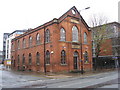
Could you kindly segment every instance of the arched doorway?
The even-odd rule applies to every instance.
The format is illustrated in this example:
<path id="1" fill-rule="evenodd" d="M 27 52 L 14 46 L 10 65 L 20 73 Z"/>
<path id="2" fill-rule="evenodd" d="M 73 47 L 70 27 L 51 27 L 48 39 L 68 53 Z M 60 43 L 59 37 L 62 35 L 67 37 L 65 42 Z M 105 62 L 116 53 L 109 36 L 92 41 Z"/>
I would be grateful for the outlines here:
<path id="1" fill-rule="evenodd" d="M 73 66 L 76 71 L 78 68 L 78 56 L 79 58 L 78 53 L 79 52 L 75 51 L 73 57 Z"/>

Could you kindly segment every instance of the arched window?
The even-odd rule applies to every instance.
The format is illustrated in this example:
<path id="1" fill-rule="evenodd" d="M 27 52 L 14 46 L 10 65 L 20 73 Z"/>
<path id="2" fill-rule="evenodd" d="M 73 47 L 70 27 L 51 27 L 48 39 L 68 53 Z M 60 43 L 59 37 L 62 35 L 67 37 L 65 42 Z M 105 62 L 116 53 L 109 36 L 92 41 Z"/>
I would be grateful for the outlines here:
<path id="1" fill-rule="evenodd" d="M 86 45 L 87 41 L 87 33 L 85 31 L 84 36 L 84 42 Z"/>
<path id="2" fill-rule="evenodd" d="M 74 53 L 74 57 L 78 57 L 78 52 L 76 50 Z"/>
<path id="3" fill-rule="evenodd" d="M 18 39 L 18 49 L 20 49 L 20 41 Z"/>
<path id="4" fill-rule="evenodd" d="M 22 45 L 24 49 L 26 46 L 26 42 L 24 38 L 23 40 L 23 44 L 22 42 L 23 45 Z"/>
<path id="5" fill-rule="evenodd" d="M 18 64 L 20 64 L 20 58 L 18 54 Z"/>
<path id="6" fill-rule="evenodd" d="M 29 40 L 29 47 L 33 46 L 32 45 L 32 37 L 30 35 Z"/>
<path id="7" fill-rule="evenodd" d="M 45 62 L 46 64 L 50 64 L 50 53 L 47 49 L 46 54 L 46 61 Z"/>
<path id="8" fill-rule="evenodd" d="M 32 56 L 30 52 L 29 54 L 29 65 L 33 64 L 32 63 Z"/>
<path id="9" fill-rule="evenodd" d="M 84 56 L 84 61 L 86 62 L 90 61 L 88 59 L 88 53 L 89 52 L 85 51 Z"/>
<path id="10" fill-rule="evenodd" d="M 66 53 L 63 49 L 61 52 L 61 64 L 66 64 Z"/>
<path id="11" fill-rule="evenodd" d="M 40 55 L 38 51 L 36 54 L 36 64 L 39 65 L 40 63 Z"/>
<path id="12" fill-rule="evenodd" d="M 76 26 L 73 26 L 72 29 L 72 41 L 74 42 L 78 42 L 78 30 Z"/>
<path id="13" fill-rule="evenodd" d="M 62 27 L 60 30 L 60 39 L 61 41 L 65 41 L 66 39 L 66 33 L 64 29 Z"/>
<path id="14" fill-rule="evenodd" d="M 45 33 L 45 41 L 46 43 L 50 42 L 50 31 L 47 29 Z"/>
<path id="15" fill-rule="evenodd" d="M 36 37 L 36 44 L 39 45 L 40 43 L 40 34 L 37 34 Z"/>
<path id="16" fill-rule="evenodd" d="M 22 60 L 22 64 L 25 64 L 25 57 L 23 53 Z"/>

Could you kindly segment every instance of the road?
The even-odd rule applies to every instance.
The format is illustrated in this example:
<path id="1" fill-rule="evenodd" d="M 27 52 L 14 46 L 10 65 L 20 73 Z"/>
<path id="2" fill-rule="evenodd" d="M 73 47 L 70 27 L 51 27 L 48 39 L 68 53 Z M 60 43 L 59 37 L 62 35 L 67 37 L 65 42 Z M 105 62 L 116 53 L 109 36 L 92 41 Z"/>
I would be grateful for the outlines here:
<path id="1" fill-rule="evenodd" d="M 119 84 L 118 86 L 118 71 L 113 71 L 101 73 L 89 75 L 87 76 L 82 75 L 78 76 L 69 76 L 71 77 L 63 76 L 61 75 L 56 78 L 55 76 L 51 77 L 48 76 L 50 75 L 46 75 L 31 73 L 17 72 L 9 70 L 4 70 L 0 69 L 0 87 L 3 88 L 118 88 Z M 3 68 L 3 66 L 0 66 L 0 68 Z"/>

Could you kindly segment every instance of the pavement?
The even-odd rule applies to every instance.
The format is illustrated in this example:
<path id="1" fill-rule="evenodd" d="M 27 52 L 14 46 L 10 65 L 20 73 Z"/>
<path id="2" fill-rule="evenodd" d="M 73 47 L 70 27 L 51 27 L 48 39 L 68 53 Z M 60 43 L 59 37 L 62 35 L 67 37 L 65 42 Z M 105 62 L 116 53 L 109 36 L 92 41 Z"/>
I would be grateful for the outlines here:
<path id="1" fill-rule="evenodd" d="M 66 78 L 79 77 L 84 77 L 93 75 L 102 73 L 107 72 L 114 71 L 118 71 L 118 69 L 102 69 L 94 71 L 88 71 L 82 74 L 80 73 L 73 73 L 65 72 L 61 73 L 63 72 L 53 73 L 49 73 L 49 72 L 45 74 L 43 73 L 30 72 L 20 71 L 14 71 L 10 69 L 6 68 L 3 66 L 1 67 L 3 67 L 2 70 L 8 71 L 16 73 L 20 74 L 18 73 L 22 74 L 20 73 L 27 75 L 28 74 L 29 75 L 33 75 L 35 77 L 42 77 L 50 79 L 62 79 Z M 0 67 L 0 69 L 1 69 L 1 68 Z"/>
<path id="2" fill-rule="evenodd" d="M 66 78 L 79 77 L 85 77 L 89 76 L 103 73 L 108 72 L 114 71 L 118 71 L 118 69 L 101 69 L 103 70 L 100 70 L 96 71 L 98 70 L 94 71 L 90 71 L 83 73 L 85 74 L 77 73 L 71 73 L 67 72 L 63 73 L 48 73 L 45 75 L 41 75 L 44 77 L 52 79 L 60 79 L 64 78 L 62 79 Z"/>

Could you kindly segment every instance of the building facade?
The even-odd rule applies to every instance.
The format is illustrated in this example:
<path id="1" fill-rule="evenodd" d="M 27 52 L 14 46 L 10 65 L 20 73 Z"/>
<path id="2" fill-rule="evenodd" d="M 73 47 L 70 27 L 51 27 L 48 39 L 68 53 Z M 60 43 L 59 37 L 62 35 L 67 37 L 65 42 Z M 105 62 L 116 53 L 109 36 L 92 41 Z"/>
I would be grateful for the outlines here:
<path id="1" fill-rule="evenodd" d="M 3 36 L 3 62 L 5 60 L 6 48 L 6 40 L 8 37 L 9 33 L 4 33 Z"/>
<path id="2" fill-rule="evenodd" d="M 16 37 L 24 33 L 25 32 L 27 31 L 25 30 L 15 30 L 14 32 L 10 33 L 6 39 L 5 43 L 6 42 L 5 48 L 6 46 L 5 53 L 5 57 L 4 62 L 5 66 L 10 66 L 11 64 L 11 40 Z"/>
<path id="3" fill-rule="evenodd" d="M 0 65 L 2 63 L 3 57 L 3 51 L 0 51 Z"/>
<path id="4" fill-rule="evenodd" d="M 100 66 L 101 68 L 101 66 L 105 67 L 103 66 L 108 67 L 120 67 L 120 23 L 116 22 L 112 22 L 110 23 L 109 23 L 99 26 L 92 28 L 93 29 L 92 32 L 92 37 L 94 37 L 94 32 L 97 32 L 95 31 L 99 29 L 96 28 L 100 28 L 104 26 L 105 26 L 106 31 L 105 29 L 105 32 L 108 34 L 105 36 L 105 40 L 103 44 L 101 46 L 100 44 L 100 49 L 101 51 L 99 57 L 97 62 L 96 60 L 98 67 Z M 96 49 L 93 44 L 93 46 L 93 58 L 95 58 Z M 95 63 L 95 61 L 92 62 Z M 94 44 L 94 41 L 93 42 Z"/>
<path id="5" fill-rule="evenodd" d="M 91 31 L 90 31 L 88 26 L 76 8 L 77 7 L 73 7 L 69 10 L 59 18 L 58 19 L 54 18 L 54 19 L 38 27 L 31 30 L 29 30 L 25 33 L 19 36 L 12 40 L 12 52 L 11 56 L 12 62 L 12 68 L 16 70 L 34 71 L 41 72 L 54 72 L 65 71 L 80 70 L 84 69 L 85 70 L 91 70 L 92 68 L 92 50 L 91 35 Z"/>

